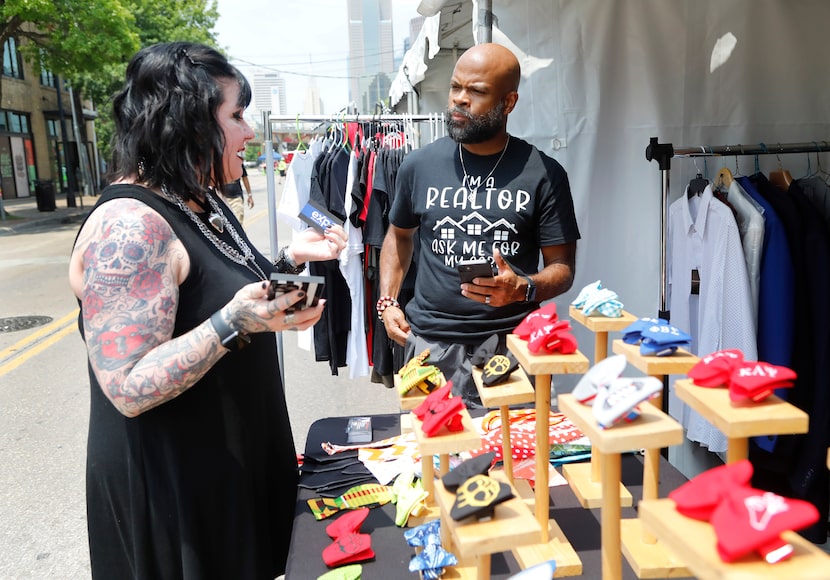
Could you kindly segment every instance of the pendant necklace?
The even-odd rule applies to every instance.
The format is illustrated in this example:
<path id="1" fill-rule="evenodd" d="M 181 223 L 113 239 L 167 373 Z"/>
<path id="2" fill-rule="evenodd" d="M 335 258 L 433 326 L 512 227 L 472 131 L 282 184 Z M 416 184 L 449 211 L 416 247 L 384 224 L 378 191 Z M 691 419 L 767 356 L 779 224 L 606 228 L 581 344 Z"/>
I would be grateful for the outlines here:
<path id="1" fill-rule="evenodd" d="M 224 233 L 224 224 L 220 214 L 208 207 L 208 203 L 194 196 L 192 198 L 195 203 L 201 207 L 204 212 L 208 215 L 207 221 L 212 227 L 220 233 Z"/>
<path id="2" fill-rule="evenodd" d="M 463 158 L 463 149 L 461 143 L 458 144 L 459 156 L 464 176 L 463 186 L 467 187 L 471 193 L 476 193 L 480 184 L 486 184 L 498 167 L 506 152 L 510 142 L 510 136 L 508 133 L 506 143 L 495 165 L 486 177 L 477 184 L 475 188 L 471 187 L 472 183 L 472 177 L 467 173 Z"/>
<path id="3" fill-rule="evenodd" d="M 260 280 L 266 281 L 267 277 L 257 263 L 253 252 L 228 220 L 224 216 L 216 200 L 207 192 L 205 196 L 212 210 L 209 219 L 211 225 L 221 233 L 226 228 L 239 250 L 216 236 L 179 195 L 170 193 L 165 184 L 161 184 L 161 192 L 163 197 L 176 205 L 195 223 L 202 234 L 225 256 L 234 262 L 245 267 L 260 278 Z M 198 199 L 197 204 L 207 209 Z"/>

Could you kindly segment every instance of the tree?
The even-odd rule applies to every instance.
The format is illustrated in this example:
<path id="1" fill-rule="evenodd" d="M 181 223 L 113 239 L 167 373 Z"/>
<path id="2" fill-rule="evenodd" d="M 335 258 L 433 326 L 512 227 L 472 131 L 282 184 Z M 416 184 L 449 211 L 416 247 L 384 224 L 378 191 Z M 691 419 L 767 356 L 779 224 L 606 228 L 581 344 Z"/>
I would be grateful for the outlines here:
<path id="1" fill-rule="evenodd" d="M 144 47 L 161 42 L 178 41 L 188 41 L 201 43 L 216 47 L 217 43 L 213 29 L 219 16 L 216 0 L 121 0 L 133 15 L 139 46 Z M 92 99 L 101 115 L 96 122 L 96 130 L 100 151 L 105 158 L 109 157 L 110 142 L 114 128 L 110 114 L 112 98 L 123 83 L 127 59 L 110 64 L 85 76 L 83 82 L 85 96 Z"/>
<path id="2" fill-rule="evenodd" d="M 79 78 L 82 74 L 97 70 L 110 63 L 121 61 L 138 47 L 138 40 L 134 19 L 120 0 L 0 0 L 0 57 L 4 57 L 5 42 L 11 38 L 17 39 L 20 53 L 39 70 L 43 68 L 71 80 Z M 0 83 L 0 101 L 2 98 L 2 83 Z"/>

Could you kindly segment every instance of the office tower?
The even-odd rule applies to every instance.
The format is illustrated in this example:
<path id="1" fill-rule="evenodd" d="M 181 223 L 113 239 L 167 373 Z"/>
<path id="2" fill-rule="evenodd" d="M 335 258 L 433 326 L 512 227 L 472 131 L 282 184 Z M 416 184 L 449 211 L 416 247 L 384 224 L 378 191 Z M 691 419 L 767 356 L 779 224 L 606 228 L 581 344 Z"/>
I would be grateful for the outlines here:
<path id="1" fill-rule="evenodd" d="M 256 71 L 253 76 L 253 102 L 252 107 L 261 115 L 262 111 L 269 110 L 273 114 L 286 115 L 287 111 L 286 82 L 278 73 L 263 71 Z"/>
<path id="2" fill-rule="evenodd" d="M 392 0 L 348 0 L 350 101 L 356 103 L 359 112 L 368 114 L 376 112 L 376 105 L 387 100 L 392 77 L 395 73 L 393 39 Z"/>

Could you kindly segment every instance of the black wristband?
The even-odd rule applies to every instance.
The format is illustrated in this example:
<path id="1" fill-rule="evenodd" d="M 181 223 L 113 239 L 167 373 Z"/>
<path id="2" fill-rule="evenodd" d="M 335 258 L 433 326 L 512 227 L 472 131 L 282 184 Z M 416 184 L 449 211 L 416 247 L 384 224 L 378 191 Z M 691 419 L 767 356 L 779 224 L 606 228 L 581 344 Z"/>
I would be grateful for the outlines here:
<path id="1" fill-rule="evenodd" d="M 286 253 L 286 247 L 282 247 L 279 251 L 277 258 L 274 262 L 275 267 L 279 273 L 284 273 L 296 275 L 302 273 L 306 267 L 306 263 L 295 264 Z"/>
<path id="2" fill-rule="evenodd" d="M 211 316 L 210 321 L 220 340 L 222 346 L 231 351 L 238 351 L 250 342 L 250 337 L 243 333 L 232 329 L 224 320 L 221 314 L 221 311 L 217 311 Z"/>

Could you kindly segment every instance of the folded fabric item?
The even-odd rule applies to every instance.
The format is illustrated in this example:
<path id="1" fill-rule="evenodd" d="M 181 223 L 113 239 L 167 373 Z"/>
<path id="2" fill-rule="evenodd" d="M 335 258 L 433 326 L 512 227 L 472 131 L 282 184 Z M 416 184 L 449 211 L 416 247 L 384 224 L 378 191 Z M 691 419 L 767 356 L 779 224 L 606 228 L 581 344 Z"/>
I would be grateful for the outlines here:
<path id="1" fill-rule="evenodd" d="M 491 519 L 494 514 L 495 506 L 514 497 L 510 485 L 496 480 L 487 475 L 473 475 L 457 488 L 455 501 L 450 511 L 450 515 L 455 521 L 460 521 L 469 517 L 473 517 L 480 521 Z"/>
<path id="2" fill-rule="evenodd" d="M 375 484 L 364 484 L 350 488 L 346 493 L 334 498 L 317 497 L 307 500 L 307 504 L 311 510 L 316 520 L 325 519 L 343 510 L 365 507 L 371 508 L 384 505 L 392 500 L 392 490 L 390 486 Z"/>
<path id="3" fill-rule="evenodd" d="M 416 479 L 411 485 L 404 489 L 399 491 L 396 496 L 396 513 L 395 522 L 398 527 L 404 527 L 408 522 L 411 515 L 418 516 L 426 506 L 425 501 L 429 494 L 424 490 L 421 479 Z"/>
<path id="4" fill-rule="evenodd" d="M 582 309 L 588 299 L 602 288 L 600 280 L 598 280 L 584 286 L 580 291 L 575 299 L 570 304 L 576 308 Z"/>
<path id="5" fill-rule="evenodd" d="M 413 414 L 420 420 L 423 421 L 428 413 L 430 413 L 430 409 L 439 402 L 447 399 L 451 397 L 452 381 L 448 381 L 444 386 L 434 391 L 427 396 L 424 401 L 412 410 Z"/>
<path id="6" fill-rule="evenodd" d="M 302 466 L 301 470 L 303 475 L 315 473 L 320 473 L 330 471 L 340 471 L 354 465 L 361 465 L 355 450 L 351 457 L 330 456 L 323 454 L 327 458 L 333 459 L 333 461 L 327 461 L 319 462 L 315 460 L 311 460 L 307 457 Z"/>
<path id="7" fill-rule="evenodd" d="M 318 464 L 327 464 L 348 459 L 357 459 L 358 455 L 357 449 L 361 446 L 354 446 L 348 447 L 342 446 L 338 446 L 338 451 L 336 453 L 329 453 L 326 449 L 326 445 L 322 443 L 320 451 L 308 453 L 304 453 L 304 466 L 310 462 L 314 462 Z"/>
<path id="8" fill-rule="evenodd" d="M 677 511 L 685 516 L 698 520 L 709 521 L 714 510 L 730 490 L 735 488 L 749 485 L 753 472 L 752 464 L 747 458 L 733 463 L 722 465 L 703 472 L 668 493 L 668 497 L 675 502 Z"/>
<path id="9" fill-rule="evenodd" d="M 491 358 L 497 354 L 505 354 L 506 350 L 499 352 L 499 338 L 498 334 L 493 334 L 480 345 L 472 355 L 470 361 L 472 365 L 478 368 L 483 368 Z"/>
<path id="10" fill-rule="evenodd" d="M 532 331 L 528 339 L 528 347 L 531 352 L 535 354 L 552 354 L 556 353 L 565 354 L 571 354 L 577 350 L 577 342 L 574 336 L 570 333 L 571 327 L 570 322 L 566 320 L 562 320 L 552 323 L 546 323 Z"/>
<path id="11" fill-rule="evenodd" d="M 341 566 L 318 576 L 317 580 L 360 580 L 362 576 L 362 565 L 358 564 L 348 564 L 350 565 Z"/>
<path id="12" fill-rule="evenodd" d="M 368 507 L 364 507 L 349 511 L 340 516 L 325 528 L 327 535 L 333 539 L 359 532 L 362 525 L 368 516 L 370 511 Z"/>
<path id="13" fill-rule="evenodd" d="M 555 302 L 550 302 L 527 314 L 513 332 L 515 334 L 524 340 L 528 340 L 531 333 L 538 327 L 548 322 L 555 322 L 559 319 L 556 310 L 556 306 Z"/>
<path id="14" fill-rule="evenodd" d="M 464 427 L 461 413 L 466 407 L 461 397 L 449 397 L 449 398 L 435 402 L 429 409 L 421 425 L 422 432 L 429 437 L 433 437 L 440 434 L 445 430 L 451 432 L 455 432 L 462 431 Z"/>
<path id="15" fill-rule="evenodd" d="M 620 376 L 624 370 L 627 364 L 627 360 L 624 354 L 616 354 L 608 357 L 600 361 L 591 367 L 578 382 L 571 394 L 580 402 L 587 405 L 591 405 L 596 396 L 599 385 L 609 383 Z"/>
<path id="16" fill-rule="evenodd" d="M 747 400 L 759 402 L 772 395 L 774 390 L 792 387 L 797 376 L 796 372 L 789 368 L 762 362 L 750 362 L 744 361 L 734 369 L 729 382 L 729 390 L 730 400 L 737 402 Z"/>
<path id="17" fill-rule="evenodd" d="M 404 538 L 409 546 L 416 547 L 421 547 L 426 545 L 430 535 L 440 535 L 440 519 L 435 519 L 410 529 L 404 530 Z"/>
<path id="18" fill-rule="evenodd" d="M 723 349 L 709 354 L 703 357 L 688 371 L 687 375 L 696 385 L 706 387 L 728 387 L 731 375 L 734 369 L 744 361 L 744 354 L 738 349 Z"/>
<path id="19" fill-rule="evenodd" d="M 717 551 L 723 561 L 732 562 L 741 558 L 752 552 L 757 552 L 770 564 L 789 558 L 792 554 L 794 549 L 779 536 L 786 531 L 797 531 L 816 523 L 819 518 L 818 511 L 814 505 L 806 501 L 782 497 L 776 494 L 746 486 L 731 489 L 713 511 L 711 521 L 717 536 Z"/>
<path id="20" fill-rule="evenodd" d="M 618 299 L 617 293 L 605 288 L 602 288 L 590 295 L 586 300 L 582 308 L 582 313 L 586 315 L 590 315 L 596 311 L 607 317 L 621 317 L 623 305 Z"/>
<path id="21" fill-rule="evenodd" d="M 660 318 L 643 317 L 632 323 L 621 331 L 623 342 L 627 344 L 639 344 L 641 340 L 641 332 L 650 326 L 655 325 L 669 324 L 667 320 Z"/>
<path id="22" fill-rule="evenodd" d="M 427 542 L 424 546 L 423 549 L 410 560 L 408 568 L 410 572 L 420 572 L 424 579 L 439 579 L 445 572 L 445 567 L 457 565 L 458 561 L 456 556 L 442 547 L 439 534 L 432 534 L 427 538 Z"/>
<path id="23" fill-rule="evenodd" d="M 536 409 L 510 409 L 508 415 L 509 419 L 509 440 L 511 453 L 514 460 L 519 461 L 535 457 L 536 451 Z M 495 453 L 495 462 L 503 461 L 504 448 L 502 442 L 501 415 L 499 410 L 488 411 L 483 417 L 480 424 L 482 435 L 482 445 L 479 449 L 470 452 L 471 456 L 492 452 Z M 554 446 L 572 442 L 585 436 L 568 417 L 561 413 L 555 413 L 551 411 L 547 420 L 550 446 Z"/>
<path id="24" fill-rule="evenodd" d="M 446 490 L 454 493 L 466 480 L 475 475 L 486 475 L 494 463 L 496 455 L 494 452 L 489 452 L 471 458 L 466 460 L 451 470 L 442 477 L 442 482 Z"/>
<path id="25" fill-rule="evenodd" d="M 415 386 L 424 393 L 428 394 L 447 383 L 442 371 L 437 366 L 425 364 L 429 356 L 429 349 L 425 349 L 418 355 L 409 360 L 398 372 L 400 382 L 398 388 L 400 396 L 408 394 Z"/>
<path id="26" fill-rule="evenodd" d="M 363 473 L 348 474 L 341 472 L 326 472 L 307 474 L 303 474 L 298 483 L 301 488 L 320 491 L 337 487 L 341 487 L 345 485 L 352 486 L 374 480 L 373 474 L 361 464 L 364 471 Z"/>
<path id="27" fill-rule="evenodd" d="M 599 385 L 597 395 L 592 406 L 594 416 L 601 428 L 609 428 L 624 419 L 632 420 L 640 415 L 635 409 L 640 403 L 657 396 L 662 392 L 662 381 L 654 377 L 649 376 L 638 378 L 627 378 L 621 377 L 613 380 L 609 383 Z"/>
<path id="28" fill-rule="evenodd" d="M 326 565 L 333 568 L 345 564 L 370 560 L 375 558 L 375 554 L 371 547 L 371 537 L 367 534 L 357 534 L 353 533 L 338 538 L 323 550 L 322 555 L 324 561 Z"/>
<path id="29" fill-rule="evenodd" d="M 691 343 L 692 338 L 689 334 L 670 324 L 653 324 L 641 330 L 641 340 L 660 345 Z"/>
<path id="30" fill-rule="evenodd" d="M 483 367 L 482 372 L 482 381 L 485 387 L 491 387 L 502 383 L 508 380 L 513 372 L 518 369 L 519 363 L 515 356 L 510 352 L 504 354 L 497 354 L 492 356 Z"/>
<path id="31" fill-rule="evenodd" d="M 679 329 L 669 324 L 655 324 L 641 330 L 640 353 L 645 356 L 669 356 L 675 353 L 679 348 L 690 346 L 692 340 L 691 336 Z"/>

